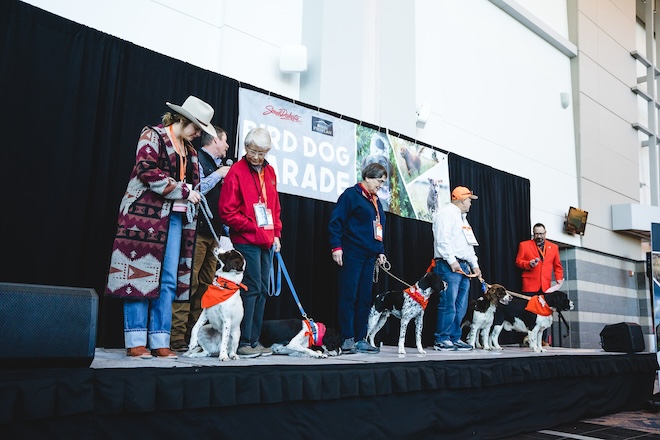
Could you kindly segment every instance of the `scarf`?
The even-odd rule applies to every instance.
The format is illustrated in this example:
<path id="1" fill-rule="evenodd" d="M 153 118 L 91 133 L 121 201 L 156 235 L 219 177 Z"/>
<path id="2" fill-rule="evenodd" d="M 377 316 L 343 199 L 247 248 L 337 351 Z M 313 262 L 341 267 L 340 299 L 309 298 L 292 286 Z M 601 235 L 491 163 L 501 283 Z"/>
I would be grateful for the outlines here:
<path id="1" fill-rule="evenodd" d="M 427 306 L 428 302 L 428 298 L 426 298 L 422 295 L 421 291 L 417 285 L 414 285 L 403 291 L 406 293 L 415 301 L 421 306 L 424 311 Z"/>
<path id="2" fill-rule="evenodd" d="M 544 298 L 544 295 L 535 295 L 529 300 L 525 309 L 530 312 L 543 316 L 549 316 L 553 314 L 553 311 L 548 305 Z"/>
<path id="3" fill-rule="evenodd" d="M 218 276 L 208 288 L 203 295 L 201 302 L 201 306 L 205 309 L 211 307 L 227 300 L 228 299 L 241 288 L 247 291 L 247 287 L 242 283 L 238 284 L 224 278 Z"/>

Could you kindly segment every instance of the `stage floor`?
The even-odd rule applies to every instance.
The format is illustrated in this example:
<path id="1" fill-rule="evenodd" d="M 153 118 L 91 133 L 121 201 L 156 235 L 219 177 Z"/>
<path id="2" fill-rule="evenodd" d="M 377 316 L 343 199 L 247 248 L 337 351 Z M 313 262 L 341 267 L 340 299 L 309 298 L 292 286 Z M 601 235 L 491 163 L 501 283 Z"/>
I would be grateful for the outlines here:
<path id="1" fill-rule="evenodd" d="M 209 358 L 191 358 L 183 357 L 182 352 L 176 353 L 180 356 L 176 359 L 137 359 L 127 357 L 125 349 L 113 349 L 97 348 L 90 368 L 98 369 L 113 368 L 139 368 L 143 367 L 158 368 L 184 368 L 204 366 L 219 367 L 297 365 L 359 365 L 379 363 L 399 363 L 429 361 L 466 361 L 479 359 L 502 360 L 507 359 L 563 356 L 608 356 L 617 355 L 626 356 L 626 354 L 605 352 L 601 349 L 577 349 L 553 347 L 547 347 L 547 351 L 543 353 L 535 353 L 529 348 L 523 348 L 516 346 L 505 346 L 503 350 L 488 351 L 477 349 L 470 351 L 437 351 L 430 347 L 426 349 L 426 354 L 419 354 L 415 348 L 406 347 L 406 355 L 397 354 L 397 347 L 391 346 L 383 346 L 379 354 L 368 354 L 360 353 L 330 357 L 322 359 L 276 355 L 246 359 L 234 360 L 222 362 L 217 357 Z"/>

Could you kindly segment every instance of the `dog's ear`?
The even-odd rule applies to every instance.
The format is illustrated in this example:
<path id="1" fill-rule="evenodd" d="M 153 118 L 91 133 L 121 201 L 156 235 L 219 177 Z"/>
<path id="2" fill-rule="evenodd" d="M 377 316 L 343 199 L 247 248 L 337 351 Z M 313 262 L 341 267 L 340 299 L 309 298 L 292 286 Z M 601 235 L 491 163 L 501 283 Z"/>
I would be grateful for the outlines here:
<path id="1" fill-rule="evenodd" d="M 433 272 L 429 272 L 418 282 L 420 289 L 424 290 L 430 287 L 432 288 L 433 292 L 437 293 L 446 289 L 446 285 L 442 279 L 437 273 Z"/>

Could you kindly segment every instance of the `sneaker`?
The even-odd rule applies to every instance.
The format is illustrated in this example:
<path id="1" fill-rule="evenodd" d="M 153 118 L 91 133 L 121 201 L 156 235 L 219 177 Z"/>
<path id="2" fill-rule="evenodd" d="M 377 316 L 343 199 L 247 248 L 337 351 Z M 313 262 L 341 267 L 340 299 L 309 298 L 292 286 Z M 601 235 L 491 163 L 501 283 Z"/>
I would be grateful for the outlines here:
<path id="1" fill-rule="evenodd" d="M 357 352 L 354 340 L 354 338 L 346 338 L 341 346 L 341 350 L 342 354 L 353 354 Z"/>
<path id="2" fill-rule="evenodd" d="M 186 340 L 178 340 L 174 341 L 171 341 L 170 346 L 171 350 L 176 351 L 184 351 L 188 350 L 188 344 L 184 341 Z"/>
<path id="3" fill-rule="evenodd" d="M 262 357 L 263 356 L 269 356 L 273 354 L 273 352 L 271 348 L 264 347 L 260 342 L 256 342 L 258 343 L 252 348 L 258 349 Z"/>
<path id="4" fill-rule="evenodd" d="M 380 352 L 380 349 L 371 345 L 365 340 L 360 340 L 355 344 L 355 348 L 358 353 L 361 353 L 376 354 Z"/>
<path id="5" fill-rule="evenodd" d="M 240 358 L 255 358 L 261 355 L 261 351 L 248 345 L 245 345 L 238 348 L 237 353 L 238 354 Z"/>
<path id="6" fill-rule="evenodd" d="M 455 349 L 455 350 L 462 351 L 469 351 L 473 350 L 473 346 L 462 341 L 463 340 L 457 340 L 459 341 L 453 342 Z"/>
<path id="7" fill-rule="evenodd" d="M 127 356 L 135 358 L 147 359 L 153 357 L 151 353 L 149 351 L 145 346 L 139 346 L 135 347 L 129 348 L 127 350 Z"/>
<path id="8" fill-rule="evenodd" d="M 453 343 L 449 340 L 445 340 L 443 341 L 436 341 L 434 344 L 434 350 L 443 351 L 457 350 Z"/>

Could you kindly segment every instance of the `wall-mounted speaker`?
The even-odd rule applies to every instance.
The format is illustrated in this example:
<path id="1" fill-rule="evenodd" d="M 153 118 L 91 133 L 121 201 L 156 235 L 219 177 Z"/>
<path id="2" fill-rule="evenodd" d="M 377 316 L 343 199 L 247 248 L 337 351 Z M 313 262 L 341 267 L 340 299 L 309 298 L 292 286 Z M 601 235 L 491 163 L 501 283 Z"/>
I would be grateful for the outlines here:
<path id="1" fill-rule="evenodd" d="M 606 325 L 600 333 L 601 340 L 601 344 L 604 350 L 610 352 L 622 352 L 626 353 L 641 352 L 645 350 L 645 343 L 641 327 L 635 323 L 622 322 L 616 324 Z"/>
<path id="2" fill-rule="evenodd" d="M 5 368 L 50 367 L 89 367 L 94 357 L 97 327 L 98 305 L 98 296 L 94 289 L 8 283 L 0 283 L 0 334 L 3 339 L 3 345 L 0 351 L 0 367 Z"/>

